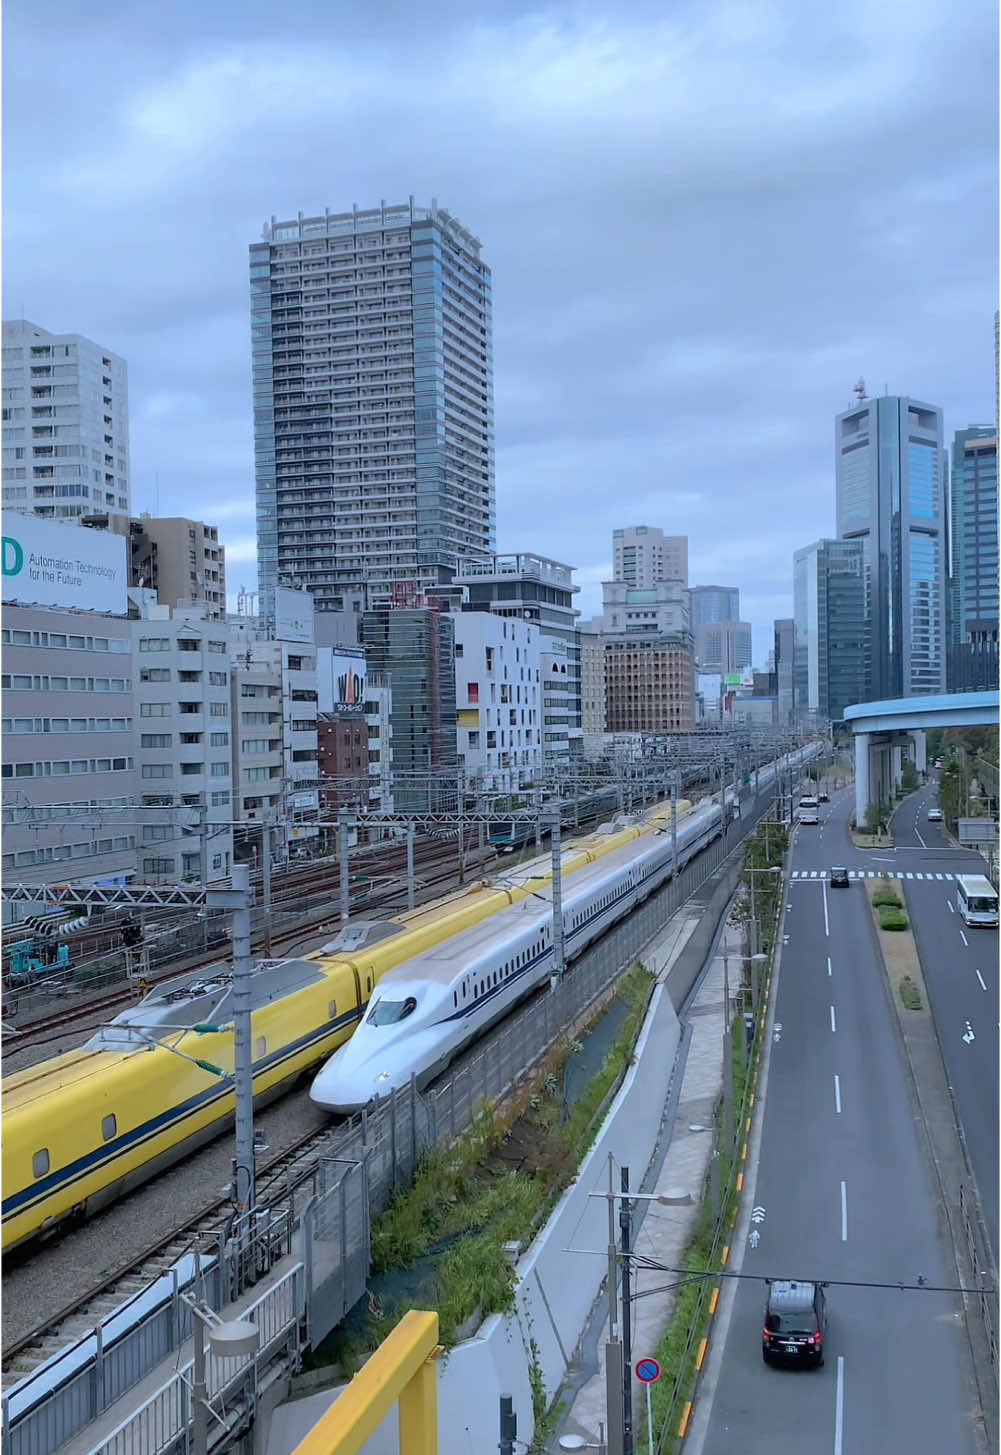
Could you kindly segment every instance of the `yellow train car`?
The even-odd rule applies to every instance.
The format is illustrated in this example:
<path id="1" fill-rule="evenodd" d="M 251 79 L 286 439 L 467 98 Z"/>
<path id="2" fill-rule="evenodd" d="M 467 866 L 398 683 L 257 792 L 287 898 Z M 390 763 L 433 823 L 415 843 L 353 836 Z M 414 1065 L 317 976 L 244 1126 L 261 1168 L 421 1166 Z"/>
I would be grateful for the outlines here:
<path id="1" fill-rule="evenodd" d="M 68 1220 L 88 1216 L 225 1130 L 234 1117 L 232 988 L 228 969 L 202 971 L 165 984 L 96 1034 L 87 1045 L 4 1078 L 2 1085 L 2 1247 L 6 1251 Z M 264 1101 L 334 1052 L 353 1032 L 381 975 L 538 890 L 551 879 L 547 854 L 495 885 L 482 883 L 386 921 L 351 925 L 319 952 L 260 968 L 253 980 L 252 1038 L 255 1100 Z M 587 837 L 569 846 L 562 863 L 565 876 L 651 829 L 646 825 Z M 195 1023 L 220 1028 L 209 1032 L 193 1032 Z"/>

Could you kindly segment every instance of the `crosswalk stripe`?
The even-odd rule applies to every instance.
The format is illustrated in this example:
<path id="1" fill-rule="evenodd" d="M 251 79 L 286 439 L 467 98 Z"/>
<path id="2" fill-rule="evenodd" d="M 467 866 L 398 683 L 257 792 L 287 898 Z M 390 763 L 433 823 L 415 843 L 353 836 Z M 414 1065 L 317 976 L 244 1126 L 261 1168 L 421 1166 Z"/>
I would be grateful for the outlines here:
<path id="1" fill-rule="evenodd" d="M 944 877 L 944 875 L 940 873 L 936 873 L 934 877 L 938 880 L 942 880 Z"/>
<path id="2" fill-rule="evenodd" d="M 814 879 L 818 877 L 817 871 L 810 871 L 810 879 Z"/>
<path id="3" fill-rule="evenodd" d="M 914 874 L 910 872 L 907 872 L 905 878 L 910 879 L 914 878 Z"/>

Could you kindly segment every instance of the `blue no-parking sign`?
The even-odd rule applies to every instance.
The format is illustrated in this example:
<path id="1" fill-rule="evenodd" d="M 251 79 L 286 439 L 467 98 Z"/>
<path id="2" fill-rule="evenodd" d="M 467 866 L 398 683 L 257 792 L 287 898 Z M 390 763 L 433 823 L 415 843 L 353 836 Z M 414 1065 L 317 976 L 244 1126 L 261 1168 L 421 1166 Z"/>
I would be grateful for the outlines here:
<path id="1" fill-rule="evenodd" d="M 656 1359 L 650 1358 L 643 1358 L 635 1366 L 636 1377 L 645 1384 L 651 1384 L 659 1380 L 661 1373 L 661 1367 Z"/>

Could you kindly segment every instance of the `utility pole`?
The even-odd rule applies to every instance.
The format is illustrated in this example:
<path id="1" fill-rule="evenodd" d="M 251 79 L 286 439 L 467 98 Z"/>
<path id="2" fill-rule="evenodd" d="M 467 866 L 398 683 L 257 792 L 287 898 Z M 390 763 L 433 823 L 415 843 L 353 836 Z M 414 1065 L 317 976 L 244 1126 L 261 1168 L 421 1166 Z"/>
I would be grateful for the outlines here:
<path id="1" fill-rule="evenodd" d="M 551 984 L 554 988 L 565 972 L 564 925 L 562 909 L 561 850 L 561 825 L 560 806 L 558 801 L 550 811 L 552 863 L 553 948 L 553 967 L 551 977 Z"/>
<path id="2" fill-rule="evenodd" d="M 271 825 L 266 820 L 262 825 L 262 869 L 264 925 L 264 958 L 270 958 L 272 953 L 271 932 Z"/>
<path id="3" fill-rule="evenodd" d="M 513 1400 L 511 1395 L 503 1393 L 500 1397 L 500 1432 L 499 1449 L 500 1455 L 515 1455 L 515 1447 L 517 1440 L 517 1418 L 513 1408 Z"/>
<path id="4" fill-rule="evenodd" d="M 457 804 L 458 826 L 458 883 L 460 887 L 464 884 L 464 819 L 465 797 L 465 779 L 464 768 L 460 764 L 457 774 Z"/>
<path id="5" fill-rule="evenodd" d="M 198 819 L 199 849 L 199 877 L 202 887 L 208 887 L 208 858 L 207 847 L 208 841 L 207 804 L 206 795 L 202 793 L 197 807 Z"/>
<path id="6" fill-rule="evenodd" d="M 406 827 L 407 879 L 407 904 L 408 910 L 413 910 L 415 903 L 414 848 L 415 844 L 415 829 L 412 820 Z"/>
<path id="7" fill-rule="evenodd" d="M 671 824 L 672 862 L 672 875 L 677 876 L 677 833 L 678 803 L 680 783 L 680 771 L 676 771 L 671 783 L 672 818 Z"/>
<path id="8" fill-rule="evenodd" d="M 243 891 L 244 903 L 233 912 L 233 986 L 236 1111 L 236 1172 L 234 1186 L 234 1201 L 239 1211 L 250 1211 L 255 1203 L 255 1183 L 253 1109 L 252 1026 L 252 989 L 253 961 L 251 955 L 249 869 L 248 864 L 234 864 L 232 875 L 233 890 Z"/>
<path id="9" fill-rule="evenodd" d="M 621 1190 L 624 1195 L 619 1214 L 622 1250 L 622 1339 L 623 1361 L 623 1455 L 633 1455 L 631 1335 L 631 1298 L 630 1265 L 632 1221 L 631 1203 L 628 1198 L 629 1186 L 629 1169 L 624 1166 L 621 1170 Z"/>

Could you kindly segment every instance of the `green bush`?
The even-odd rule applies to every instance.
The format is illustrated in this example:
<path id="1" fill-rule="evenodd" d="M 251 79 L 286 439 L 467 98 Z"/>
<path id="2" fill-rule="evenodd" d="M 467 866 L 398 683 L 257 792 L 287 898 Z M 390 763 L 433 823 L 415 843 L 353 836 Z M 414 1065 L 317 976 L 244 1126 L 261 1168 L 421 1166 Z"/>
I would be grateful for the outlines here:
<path id="1" fill-rule="evenodd" d="M 901 1000 L 905 1008 L 915 1011 L 919 1011 L 924 1007 L 919 990 L 910 977 L 905 975 L 899 983 L 898 990 Z"/>
<path id="2" fill-rule="evenodd" d="M 877 890 L 873 896 L 872 902 L 877 907 L 887 906 L 897 908 L 903 908 L 903 901 L 894 889 L 888 888 Z"/>
<path id="3" fill-rule="evenodd" d="M 898 931 L 907 930 L 909 921 L 906 914 L 903 910 L 882 904 L 879 908 L 879 920 L 880 928 L 889 931 Z"/>

